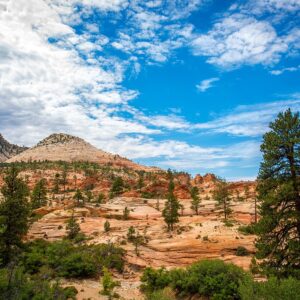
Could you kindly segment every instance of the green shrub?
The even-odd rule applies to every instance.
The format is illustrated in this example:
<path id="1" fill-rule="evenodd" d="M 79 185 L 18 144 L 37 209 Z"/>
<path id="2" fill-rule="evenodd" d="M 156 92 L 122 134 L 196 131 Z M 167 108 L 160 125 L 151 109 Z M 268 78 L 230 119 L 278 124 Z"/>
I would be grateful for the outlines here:
<path id="1" fill-rule="evenodd" d="M 124 263 L 123 258 L 125 252 L 123 249 L 116 247 L 112 244 L 87 245 L 83 244 L 77 245 L 68 240 L 57 241 L 52 243 L 42 240 L 37 240 L 28 244 L 25 249 L 22 260 L 22 264 L 29 274 L 35 274 L 40 273 L 42 268 L 50 269 L 52 274 L 68 278 L 72 277 L 79 278 L 94 277 L 102 272 L 103 267 L 107 267 L 109 269 L 115 269 L 120 272 L 123 270 Z"/>
<path id="2" fill-rule="evenodd" d="M 292 278 L 285 279 L 281 280 L 271 277 L 268 281 L 264 282 L 255 282 L 249 279 L 240 285 L 239 290 L 242 300 L 251 300 L 255 299 L 268 300 L 300 300 L 300 280 Z"/>
<path id="3" fill-rule="evenodd" d="M 238 230 L 241 233 L 245 235 L 251 235 L 255 234 L 255 225 L 251 225 L 252 224 L 248 225 L 244 225 L 239 227 Z"/>
<path id="4" fill-rule="evenodd" d="M 51 300 L 55 299 L 59 300 L 76 299 L 77 290 L 73 287 L 69 287 L 65 288 L 61 287 L 58 282 L 51 282 L 41 276 L 32 276 L 25 273 L 23 268 L 18 267 L 13 269 L 0 269 L 0 299 L 31 300 Z"/>
<path id="5" fill-rule="evenodd" d="M 151 268 L 146 269 L 141 279 L 143 283 L 142 287 L 144 291 L 151 292 L 159 290 L 169 286 L 179 295 L 186 296 L 191 296 L 196 295 L 200 297 L 206 297 L 210 299 L 240 299 L 239 292 L 239 287 L 241 282 L 245 281 L 248 275 L 240 268 L 232 264 L 227 264 L 220 260 L 205 260 L 197 263 L 193 264 L 185 269 L 176 269 L 169 271 L 162 269 L 155 270 Z"/>
<path id="6" fill-rule="evenodd" d="M 172 289 L 167 287 L 168 288 L 166 288 L 162 290 L 155 291 L 147 295 L 147 299 L 150 300 L 176 300 L 176 297 L 175 293 Z"/>
<path id="7" fill-rule="evenodd" d="M 239 256 L 245 256 L 249 255 L 249 251 L 244 247 L 242 246 L 238 246 L 236 250 L 236 255 Z"/>

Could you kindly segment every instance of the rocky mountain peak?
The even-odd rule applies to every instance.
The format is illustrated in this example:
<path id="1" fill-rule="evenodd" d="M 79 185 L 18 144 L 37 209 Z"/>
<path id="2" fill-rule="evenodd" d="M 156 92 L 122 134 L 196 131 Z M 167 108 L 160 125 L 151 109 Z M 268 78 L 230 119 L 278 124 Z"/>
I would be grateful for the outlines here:
<path id="1" fill-rule="evenodd" d="M 37 147 L 44 146 L 58 144 L 65 144 L 73 142 L 77 142 L 86 143 L 84 140 L 78 137 L 71 135 L 63 133 L 54 133 L 49 136 L 41 141 L 35 146 Z"/>

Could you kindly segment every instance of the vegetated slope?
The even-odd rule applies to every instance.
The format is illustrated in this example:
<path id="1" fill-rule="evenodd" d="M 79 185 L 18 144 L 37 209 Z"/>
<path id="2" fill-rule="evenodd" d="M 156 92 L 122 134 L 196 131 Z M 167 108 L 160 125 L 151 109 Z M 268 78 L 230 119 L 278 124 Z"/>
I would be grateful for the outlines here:
<path id="1" fill-rule="evenodd" d="M 7 162 L 18 162 L 22 161 L 26 162 L 33 161 L 57 161 L 74 162 L 78 161 L 87 162 L 92 162 L 104 165 L 108 165 L 114 167 L 123 167 L 138 170 L 157 170 L 157 168 L 152 168 L 140 165 L 120 156 L 109 153 L 96 148 L 82 139 L 71 135 L 61 133 L 59 134 L 53 134 L 41 141 L 35 146 L 8 160 Z"/>
<path id="2" fill-rule="evenodd" d="M 0 162 L 4 162 L 10 158 L 28 149 L 27 147 L 22 147 L 9 143 L 0 133 Z"/>

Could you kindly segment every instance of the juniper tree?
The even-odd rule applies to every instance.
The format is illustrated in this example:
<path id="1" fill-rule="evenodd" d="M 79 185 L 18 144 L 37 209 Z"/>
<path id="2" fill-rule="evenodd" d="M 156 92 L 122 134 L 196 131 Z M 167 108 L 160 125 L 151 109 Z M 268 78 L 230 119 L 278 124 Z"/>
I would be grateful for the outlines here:
<path id="1" fill-rule="evenodd" d="M 199 189 L 196 187 L 192 187 L 190 191 L 190 192 L 192 199 L 191 205 L 191 209 L 195 211 L 196 215 L 200 214 L 199 213 L 200 200 L 199 195 Z"/>
<path id="2" fill-rule="evenodd" d="M 219 178 L 217 184 L 216 182 L 216 187 L 213 193 L 213 196 L 216 202 L 216 208 L 221 209 L 223 214 L 224 214 L 224 219 L 226 222 L 228 218 L 232 212 L 230 205 L 231 197 L 229 191 L 227 182 L 223 179 Z"/>
<path id="3" fill-rule="evenodd" d="M 289 110 L 278 114 L 277 119 L 269 124 L 270 130 L 263 137 L 263 142 L 261 146 L 261 150 L 263 154 L 263 160 L 261 164 L 258 179 L 258 200 L 260 203 L 260 219 L 256 227 L 258 238 L 256 245 L 258 250 L 257 257 L 265 259 L 261 265 L 269 274 L 272 273 L 283 276 L 293 275 L 300 278 L 300 185 L 299 177 L 300 175 L 300 124 L 299 113 L 293 113 Z"/>
<path id="4" fill-rule="evenodd" d="M 173 231 L 174 227 L 174 223 L 175 224 L 179 222 L 179 214 L 180 204 L 176 197 L 175 198 L 174 191 L 175 186 L 173 180 L 169 172 L 170 179 L 168 191 L 167 202 L 166 200 L 165 206 L 162 213 L 163 216 L 168 228 L 168 231 Z"/>
<path id="5" fill-rule="evenodd" d="M 34 209 L 44 206 L 47 204 L 47 196 L 46 181 L 43 177 L 43 179 L 39 180 L 34 187 L 34 188 L 31 194 L 31 207 Z"/>
<path id="6" fill-rule="evenodd" d="M 15 166 L 8 169 L 4 178 L 4 184 L 1 190 L 4 198 L 0 205 L 0 259 L 3 264 L 7 264 L 18 252 L 22 245 L 22 238 L 27 233 L 29 225 L 30 206 L 27 199 L 29 192 L 27 185 L 22 179 L 18 177 L 19 171 Z"/>

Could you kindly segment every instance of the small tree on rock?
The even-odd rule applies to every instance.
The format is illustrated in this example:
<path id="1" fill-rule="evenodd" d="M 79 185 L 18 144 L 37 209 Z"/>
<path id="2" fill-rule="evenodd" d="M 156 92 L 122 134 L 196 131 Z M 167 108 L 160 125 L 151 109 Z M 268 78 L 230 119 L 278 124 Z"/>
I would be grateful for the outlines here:
<path id="1" fill-rule="evenodd" d="M 120 286 L 120 284 L 118 281 L 114 281 L 112 276 L 111 274 L 106 267 L 103 267 L 102 286 L 103 288 L 101 292 L 100 293 L 107 296 L 109 300 L 113 299 L 115 295 L 114 294 L 113 290 L 118 286 Z"/>
<path id="2" fill-rule="evenodd" d="M 191 194 L 192 200 L 191 205 L 191 209 L 195 211 L 196 215 L 200 214 L 199 213 L 200 200 L 199 193 L 199 189 L 196 187 L 192 187 L 190 192 Z"/>
<path id="3" fill-rule="evenodd" d="M 130 211 L 127 206 L 124 208 L 123 215 L 123 220 L 128 220 L 129 219 Z"/>
<path id="4" fill-rule="evenodd" d="M 124 183 L 122 178 L 118 176 L 118 177 L 115 178 L 111 187 L 110 194 L 110 198 L 112 198 L 119 195 L 123 192 L 124 187 Z"/>
<path id="5" fill-rule="evenodd" d="M 173 178 L 171 177 L 169 184 L 167 200 L 164 208 L 162 214 L 167 225 L 168 229 L 168 231 L 173 231 L 174 227 L 174 223 L 175 224 L 179 222 L 179 214 L 180 204 L 174 194 L 174 190 L 175 186 L 174 185 Z"/>
<path id="6" fill-rule="evenodd" d="M 74 199 L 75 199 L 77 203 L 75 204 L 78 206 L 82 206 L 84 198 L 81 191 L 79 190 L 81 189 L 77 189 L 77 190 L 73 198 Z"/>
<path id="7" fill-rule="evenodd" d="M 47 199 L 46 180 L 44 179 L 42 179 L 38 181 L 34 187 L 34 188 L 31 195 L 31 205 L 32 209 L 36 209 L 46 205 L 47 203 Z"/>
<path id="8" fill-rule="evenodd" d="M 77 222 L 76 218 L 74 217 L 74 213 L 73 211 L 71 218 L 68 220 L 66 228 L 67 232 L 67 238 L 72 240 L 76 238 L 80 231 L 80 227 L 78 223 Z"/>
<path id="9" fill-rule="evenodd" d="M 216 187 L 213 193 L 213 196 L 216 202 L 216 208 L 221 209 L 224 215 L 224 220 L 227 221 L 232 211 L 230 207 L 231 198 L 230 195 L 227 182 L 224 180 L 220 178 L 219 177 L 218 183 L 217 181 Z"/>
<path id="10" fill-rule="evenodd" d="M 110 224 L 108 220 L 106 220 L 104 224 L 104 230 L 107 234 L 110 230 Z"/>

